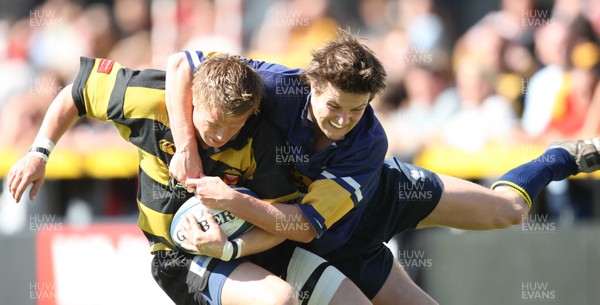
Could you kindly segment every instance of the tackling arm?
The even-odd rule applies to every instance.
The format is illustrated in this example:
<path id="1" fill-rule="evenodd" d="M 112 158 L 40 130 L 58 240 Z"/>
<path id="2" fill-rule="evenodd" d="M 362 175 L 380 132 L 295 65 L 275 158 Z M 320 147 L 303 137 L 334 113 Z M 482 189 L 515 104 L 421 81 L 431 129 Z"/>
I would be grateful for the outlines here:
<path id="1" fill-rule="evenodd" d="M 198 148 L 198 144 L 192 119 L 192 93 L 193 73 L 187 61 L 185 53 L 181 52 L 170 56 L 168 60 L 165 87 L 165 99 L 170 121 L 172 126 L 178 127 L 171 129 L 176 148 L 176 151 L 169 166 L 169 174 L 183 184 L 187 178 L 197 178 L 203 176 L 202 164 L 199 155 Z"/>
<path id="2" fill-rule="evenodd" d="M 234 214 L 273 234 L 292 240 L 307 243 L 313 240 L 317 235 L 312 226 L 297 206 L 293 204 L 271 203 L 237 192 L 233 200 L 227 205 L 227 209 Z"/>
<path id="3" fill-rule="evenodd" d="M 247 256 L 254 254 L 260 253 L 270 249 L 283 242 L 285 238 L 272 234 L 261 229 L 256 227 L 249 231 L 238 238 L 241 248 L 240 257 Z"/>
<path id="4" fill-rule="evenodd" d="M 211 208 L 227 210 L 239 217 L 261 228 L 266 231 L 284 238 L 306 243 L 317 237 L 317 233 L 297 206 L 292 204 L 276 203 L 271 203 L 236 191 L 229 187 L 219 177 L 204 177 L 199 179 L 188 179 L 185 186 L 195 189 L 196 193 L 205 205 Z"/>

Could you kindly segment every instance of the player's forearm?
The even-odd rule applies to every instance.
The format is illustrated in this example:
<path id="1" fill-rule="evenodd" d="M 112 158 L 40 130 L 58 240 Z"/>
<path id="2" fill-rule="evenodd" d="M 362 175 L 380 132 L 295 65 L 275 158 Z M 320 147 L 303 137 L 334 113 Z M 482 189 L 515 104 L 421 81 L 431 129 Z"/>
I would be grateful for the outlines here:
<path id="1" fill-rule="evenodd" d="M 285 238 L 272 234 L 257 227 L 256 227 L 239 237 L 241 249 L 241 257 L 263 252 L 272 248 L 279 244 L 285 240 Z"/>
<path id="2" fill-rule="evenodd" d="M 316 237 L 316 232 L 296 205 L 277 203 L 271 203 L 243 194 L 238 193 L 233 201 L 228 203 L 226 210 L 250 222 L 268 232 L 284 238 L 305 243 L 309 242 Z"/>
<path id="3" fill-rule="evenodd" d="M 37 136 L 49 139 L 55 143 L 61 138 L 64 134 L 78 119 L 78 112 L 71 94 L 72 85 L 68 85 L 59 93 L 50 106 L 45 116 Z"/>
<path id="4" fill-rule="evenodd" d="M 192 106 L 192 92 L 193 74 L 184 53 L 177 53 L 170 56 L 168 61 L 165 85 L 165 100 L 171 126 L 172 135 L 176 146 L 178 150 L 197 150 L 197 142 L 193 125 L 192 116 L 193 107 Z"/>

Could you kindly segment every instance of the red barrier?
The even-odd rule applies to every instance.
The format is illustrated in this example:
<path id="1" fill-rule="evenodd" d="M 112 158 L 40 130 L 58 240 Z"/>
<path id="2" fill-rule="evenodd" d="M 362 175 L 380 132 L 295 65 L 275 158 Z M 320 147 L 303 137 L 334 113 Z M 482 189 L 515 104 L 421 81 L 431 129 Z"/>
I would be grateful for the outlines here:
<path id="1" fill-rule="evenodd" d="M 47 227 L 39 230 L 36 239 L 37 282 L 30 285 L 30 297 L 35 298 L 38 305 L 115 304 L 167 304 L 171 302 L 154 281 L 150 272 L 151 257 L 147 241 L 137 226 L 130 224 L 107 224 L 79 227 L 53 223 L 49 223 Z"/>

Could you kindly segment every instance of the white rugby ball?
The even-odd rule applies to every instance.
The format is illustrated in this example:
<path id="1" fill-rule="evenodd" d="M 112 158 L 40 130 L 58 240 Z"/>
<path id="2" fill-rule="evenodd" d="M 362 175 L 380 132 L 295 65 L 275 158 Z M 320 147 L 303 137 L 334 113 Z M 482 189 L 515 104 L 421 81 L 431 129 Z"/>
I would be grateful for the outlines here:
<path id="1" fill-rule="evenodd" d="M 180 246 L 186 241 L 182 233 L 182 216 L 192 213 L 198 220 L 201 227 L 205 226 L 205 219 L 204 212 L 206 208 L 198 197 L 194 196 L 187 200 L 178 210 L 175 214 L 171 223 L 170 230 L 170 237 L 178 248 L 189 253 L 198 255 L 202 253 L 189 252 Z M 232 214 L 228 211 L 216 209 L 209 209 L 222 230 L 229 240 L 233 240 L 253 227 L 252 224 Z M 254 192 L 247 188 L 241 187 L 231 187 L 239 192 L 255 197 L 258 197 Z"/>

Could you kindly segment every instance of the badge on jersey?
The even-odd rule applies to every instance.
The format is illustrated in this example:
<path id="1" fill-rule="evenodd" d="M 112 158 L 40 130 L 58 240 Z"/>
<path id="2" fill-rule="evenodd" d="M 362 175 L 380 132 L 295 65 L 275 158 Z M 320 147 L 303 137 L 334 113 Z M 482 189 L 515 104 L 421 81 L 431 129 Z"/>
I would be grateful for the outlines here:
<path id="1" fill-rule="evenodd" d="M 109 74 L 111 71 L 113 67 L 114 63 L 114 61 L 109 59 L 101 59 L 101 60 L 97 69 L 97 70 L 98 73 L 102 73 Z"/>
<path id="2" fill-rule="evenodd" d="M 231 185 L 236 185 L 239 179 L 239 176 L 237 175 L 229 174 L 225 174 L 223 179 L 226 184 Z"/>

